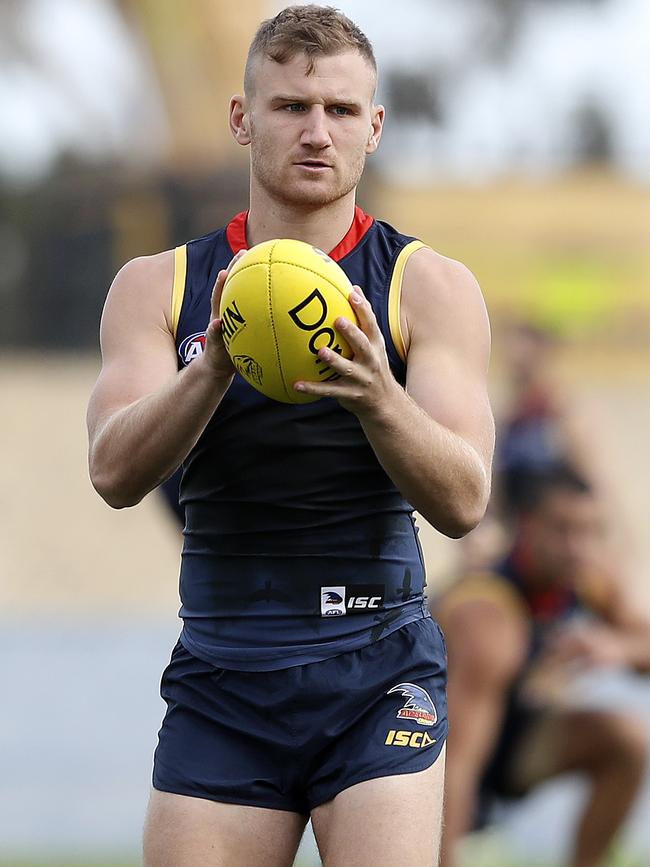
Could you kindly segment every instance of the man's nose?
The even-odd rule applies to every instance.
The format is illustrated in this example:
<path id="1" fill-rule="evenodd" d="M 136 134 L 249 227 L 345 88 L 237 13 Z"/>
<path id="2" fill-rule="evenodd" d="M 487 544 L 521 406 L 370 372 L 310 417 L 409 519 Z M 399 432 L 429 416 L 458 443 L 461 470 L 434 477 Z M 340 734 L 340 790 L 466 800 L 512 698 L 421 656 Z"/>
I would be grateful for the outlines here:
<path id="1" fill-rule="evenodd" d="M 331 145 L 331 140 L 326 112 L 322 106 L 312 106 L 306 115 L 305 122 L 301 138 L 301 144 L 320 150 Z"/>

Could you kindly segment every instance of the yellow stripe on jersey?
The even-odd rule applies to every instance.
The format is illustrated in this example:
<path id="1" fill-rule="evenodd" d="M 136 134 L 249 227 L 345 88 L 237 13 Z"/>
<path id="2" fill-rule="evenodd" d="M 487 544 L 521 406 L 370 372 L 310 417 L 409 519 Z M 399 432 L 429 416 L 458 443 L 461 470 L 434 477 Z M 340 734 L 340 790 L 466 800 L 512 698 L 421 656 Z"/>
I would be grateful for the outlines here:
<path id="1" fill-rule="evenodd" d="M 407 244 L 401 251 L 397 258 L 391 279 L 388 296 L 388 318 L 391 337 L 398 353 L 402 361 L 406 362 L 406 352 L 404 339 L 401 327 L 400 310 L 403 275 L 409 257 L 415 252 L 425 246 L 423 242 L 415 240 Z"/>
<path id="2" fill-rule="evenodd" d="M 183 245 L 175 248 L 174 271 L 174 277 L 172 291 L 171 316 L 172 332 L 175 338 L 177 332 L 183 301 L 186 281 L 187 263 L 187 246 Z"/>
<path id="3" fill-rule="evenodd" d="M 495 573 L 489 572 L 476 572 L 466 575 L 442 592 L 441 596 L 434 602 L 435 615 L 437 619 L 444 620 L 457 608 L 466 603 L 483 601 L 494 604 L 505 613 L 517 617 L 528 617 L 526 606 L 521 596 L 508 580 Z"/>

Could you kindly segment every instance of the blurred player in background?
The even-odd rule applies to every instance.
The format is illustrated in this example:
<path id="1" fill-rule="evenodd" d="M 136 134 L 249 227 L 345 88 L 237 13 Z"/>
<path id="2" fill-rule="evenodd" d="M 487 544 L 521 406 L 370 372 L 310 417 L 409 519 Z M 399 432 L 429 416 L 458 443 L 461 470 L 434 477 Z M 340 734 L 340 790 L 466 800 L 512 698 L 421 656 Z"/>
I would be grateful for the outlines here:
<path id="1" fill-rule="evenodd" d="M 494 798 L 518 798 L 543 781 L 568 771 L 586 774 L 590 784 L 589 797 L 576 832 L 571 867 L 599 866 L 612 840 L 630 810 L 643 777 L 647 751 L 646 733 L 640 721 L 614 707 L 604 710 L 583 708 L 573 686 L 576 674 L 588 667 L 615 666 L 650 672 L 650 620 L 639 614 L 624 585 L 607 569 L 602 553 L 605 542 L 603 509 L 592 487 L 567 465 L 557 465 L 528 486 L 526 508 L 518 513 L 518 531 L 512 548 L 504 560 L 490 570 L 465 575 L 437 601 L 434 610 L 447 635 L 450 667 L 449 690 L 450 733 L 443 864 L 453 866 L 455 845 L 460 837 L 487 819 Z"/>
<path id="2" fill-rule="evenodd" d="M 557 339 L 549 331 L 527 322 L 512 324 L 505 335 L 503 342 L 504 368 L 508 381 L 508 405 L 501 417 L 495 463 L 495 494 L 496 506 L 506 519 L 527 504 L 529 492 L 535 490 L 537 481 L 559 462 L 566 462 L 578 469 L 582 476 L 596 483 L 596 465 L 592 445 L 554 374 L 553 363 Z"/>
<path id="3" fill-rule="evenodd" d="M 494 430 L 486 386 L 490 331 L 480 289 L 467 269 L 364 213 L 355 203 L 356 185 L 381 136 L 385 110 L 374 102 L 377 67 L 369 41 L 349 19 L 329 7 L 291 7 L 261 25 L 248 54 L 243 95 L 231 98 L 230 125 L 235 141 L 251 148 L 250 208 L 223 229 L 169 252 L 128 263 L 109 292 L 102 323 L 103 367 L 89 406 L 90 462 L 92 481 L 105 500 L 117 508 L 133 505 L 184 463 L 181 499 L 187 517 L 181 575 L 183 631 L 161 682 L 167 708 L 154 761 L 154 785 L 145 832 L 145 865 L 290 865 L 309 815 L 325 865 L 431 866 L 438 863 L 446 733 L 445 656 L 443 639 L 424 602 L 424 569 L 412 512 L 415 507 L 441 532 L 459 538 L 479 522 L 488 501 Z M 330 252 L 357 287 L 351 298 L 359 323 L 338 322 L 355 354 L 350 363 L 324 347 L 318 354 L 340 378 L 324 383 L 299 382 L 294 387 L 324 400 L 299 406 L 271 402 L 236 376 L 221 339 L 218 302 L 232 256 L 252 245 L 275 237 L 295 237 Z"/>
<path id="4" fill-rule="evenodd" d="M 510 546 L 516 528 L 518 512 L 527 507 L 529 497 L 534 495 L 538 482 L 558 463 L 571 464 L 589 483 L 608 493 L 603 499 L 609 506 L 608 522 L 612 527 L 606 554 L 620 569 L 623 565 L 618 537 L 620 532 L 618 511 L 614 508 L 610 481 L 602 471 L 603 461 L 599 459 L 597 438 L 580 417 L 556 369 L 559 338 L 547 329 L 527 321 L 512 322 L 502 336 L 500 343 L 506 396 L 497 418 L 498 433 L 494 464 L 493 494 L 488 512 L 478 528 L 467 536 L 459 547 L 461 572 L 487 567 L 503 556 Z"/>

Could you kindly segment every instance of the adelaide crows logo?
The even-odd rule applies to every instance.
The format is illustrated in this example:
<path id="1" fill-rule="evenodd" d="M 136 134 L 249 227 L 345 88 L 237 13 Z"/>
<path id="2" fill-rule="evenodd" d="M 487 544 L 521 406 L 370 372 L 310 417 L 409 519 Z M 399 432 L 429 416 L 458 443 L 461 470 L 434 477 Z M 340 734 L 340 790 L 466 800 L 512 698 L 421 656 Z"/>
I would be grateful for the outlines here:
<path id="1" fill-rule="evenodd" d="M 321 616 L 340 616 L 346 614 L 346 603 L 345 598 L 346 594 L 346 590 L 345 586 L 330 586 L 326 587 L 321 587 Z"/>
<path id="2" fill-rule="evenodd" d="M 409 698 L 397 714 L 397 718 L 412 720 L 423 726 L 433 726 L 438 721 L 437 712 L 433 702 L 427 691 L 417 685 L 409 683 L 400 683 L 389 690 L 386 694 L 398 693 Z"/>
<path id="3" fill-rule="evenodd" d="M 197 332 L 186 337 L 181 343 L 178 349 L 178 352 L 183 364 L 187 366 L 192 361 L 203 353 L 206 340 L 205 332 Z"/>
<path id="4" fill-rule="evenodd" d="M 331 592 L 324 593 L 324 600 L 325 604 L 341 604 L 343 600 L 342 596 L 335 592 Z"/>

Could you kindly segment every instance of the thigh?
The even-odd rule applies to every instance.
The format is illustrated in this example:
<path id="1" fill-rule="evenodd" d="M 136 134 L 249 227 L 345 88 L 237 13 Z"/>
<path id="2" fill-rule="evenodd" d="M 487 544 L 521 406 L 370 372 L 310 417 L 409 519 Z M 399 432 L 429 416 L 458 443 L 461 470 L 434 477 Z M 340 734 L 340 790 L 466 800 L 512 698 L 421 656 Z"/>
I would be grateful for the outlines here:
<path id="1" fill-rule="evenodd" d="M 516 789 L 525 792 L 544 781 L 566 772 L 589 772 L 616 755 L 625 745 L 626 739 L 633 740 L 636 729 L 634 720 L 624 714 L 607 711 L 587 709 L 561 712 L 550 712 L 540 717 L 526 731 L 513 754 L 509 769 L 509 776 Z"/>
<path id="2" fill-rule="evenodd" d="M 268 867 L 291 867 L 306 823 L 306 816 L 286 811 L 224 803 L 154 790 L 151 795 L 144 832 L 144 867 L 221 867 L 247 867 L 256 863 Z"/>
<path id="3" fill-rule="evenodd" d="M 313 809 L 311 817 L 314 831 L 325 867 L 411 867 L 438 867 L 444 784 L 444 749 L 433 765 L 423 771 L 377 778 L 354 785 L 340 793 L 331 801 Z"/>
<path id="4" fill-rule="evenodd" d="M 640 761 L 640 754 L 644 754 L 647 737 L 643 723 L 632 714 L 623 712 L 593 709 L 571 711 L 563 715 L 558 721 L 554 755 L 554 765 L 557 773 L 572 771 L 584 771 L 589 772 L 613 761 L 617 762 L 632 757 L 634 761 Z"/>

